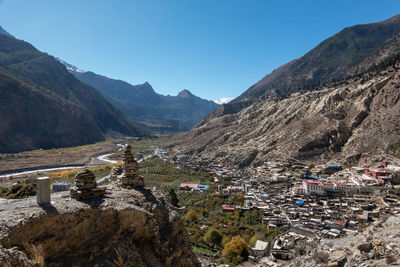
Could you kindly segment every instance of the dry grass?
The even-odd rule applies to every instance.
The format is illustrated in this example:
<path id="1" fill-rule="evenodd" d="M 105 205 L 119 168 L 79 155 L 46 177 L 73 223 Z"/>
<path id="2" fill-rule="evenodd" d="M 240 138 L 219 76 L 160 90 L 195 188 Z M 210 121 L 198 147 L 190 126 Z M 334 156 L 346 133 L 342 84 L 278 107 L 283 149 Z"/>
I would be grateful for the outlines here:
<path id="1" fill-rule="evenodd" d="M 45 265 L 45 253 L 42 245 L 40 244 L 36 245 L 32 244 L 24 243 L 25 250 L 27 251 L 29 258 L 35 261 L 36 262 L 36 266 L 40 267 L 44 267 Z"/>
<path id="2" fill-rule="evenodd" d="M 117 267 L 123 267 L 125 265 L 125 261 L 120 250 L 116 249 L 115 250 L 117 255 L 117 259 L 115 260 L 114 261 L 115 264 L 112 266 Z"/>

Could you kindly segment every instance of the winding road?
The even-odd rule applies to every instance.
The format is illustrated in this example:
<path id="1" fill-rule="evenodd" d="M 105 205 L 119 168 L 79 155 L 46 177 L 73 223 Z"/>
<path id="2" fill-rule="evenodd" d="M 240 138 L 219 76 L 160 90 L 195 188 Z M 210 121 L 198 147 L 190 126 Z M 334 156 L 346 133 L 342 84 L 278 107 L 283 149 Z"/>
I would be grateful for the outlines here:
<path id="1" fill-rule="evenodd" d="M 46 172 L 60 170 L 64 170 L 82 168 L 90 166 L 90 164 L 85 166 L 80 165 L 64 167 L 45 168 L 27 171 L 18 172 L 0 175 L 0 179 L 4 179 L 9 178 L 15 176 L 19 176 L 23 175 L 32 174 L 40 172 Z M 105 163 L 111 163 L 113 164 L 119 162 L 115 160 L 108 159 L 108 156 L 112 155 L 114 153 L 107 153 L 109 154 L 105 154 L 98 156 L 97 155 L 97 159 L 104 162 Z M 119 150 L 123 149 L 123 145 L 119 144 L 117 145 L 121 147 Z"/>

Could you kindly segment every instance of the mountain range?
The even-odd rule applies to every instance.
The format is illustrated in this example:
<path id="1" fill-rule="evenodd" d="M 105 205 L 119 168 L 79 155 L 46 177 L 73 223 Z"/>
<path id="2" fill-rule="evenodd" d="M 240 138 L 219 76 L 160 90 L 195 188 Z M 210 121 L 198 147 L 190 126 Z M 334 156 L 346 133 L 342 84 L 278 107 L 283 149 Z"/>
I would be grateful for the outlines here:
<path id="1" fill-rule="evenodd" d="M 137 85 L 132 85 L 124 81 L 112 79 L 89 71 L 83 71 L 72 65 L 60 60 L 75 77 L 84 83 L 96 89 L 111 103 L 125 114 L 129 118 L 144 124 L 150 129 L 154 131 L 171 132 L 180 132 L 190 130 L 193 126 L 210 113 L 216 110 L 220 106 L 214 102 L 203 99 L 194 95 L 189 91 L 185 89 L 176 96 L 166 96 L 156 93 L 152 86 L 148 82 Z"/>
<path id="2" fill-rule="evenodd" d="M 4 30 L 0 28 L 0 126 L 0 153 L 21 151 L 40 148 L 51 148 L 80 145 L 104 140 L 112 135 L 120 135 L 141 136 L 149 133 L 142 126 L 128 119 L 117 109 L 106 100 L 101 94 L 91 87 L 81 82 L 68 72 L 65 67 L 53 57 L 39 51 L 30 44 L 15 38 Z"/>
<path id="3" fill-rule="evenodd" d="M 204 160 L 219 161 L 239 166 L 259 165 L 268 160 L 317 161 L 335 160 L 346 162 L 381 159 L 383 155 L 392 155 L 391 147 L 400 141 L 400 91 L 399 69 L 400 49 L 400 14 L 385 21 L 346 28 L 321 43 L 301 58 L 293 60 L 267 75 L 230 103 L 222 105 L 219 109 L 209 115 L 188 133 L 178 135 L 169 143 L 177 151 L 196 155 Z"/>

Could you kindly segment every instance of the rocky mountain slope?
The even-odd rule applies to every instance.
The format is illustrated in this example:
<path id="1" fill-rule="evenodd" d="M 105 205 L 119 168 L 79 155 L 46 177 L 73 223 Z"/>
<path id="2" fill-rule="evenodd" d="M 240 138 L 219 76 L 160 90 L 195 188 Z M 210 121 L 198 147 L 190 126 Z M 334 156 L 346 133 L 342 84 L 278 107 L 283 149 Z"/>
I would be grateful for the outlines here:
<path id="1" fill-rule="evenodd" d="M 370 160 L 390 152 L 390 145 L 399 141 L 400 123 L 400 62 L 395 63 L 378 71 L 367 73 L 359 77 L 353 78 L 338 84 L 324 87 L 317 91 L 301 93 L 295 93 L 285 99 L 277 97 L 257 102 L 235 114 L 229 114 L 214 118 L 188 133 L 177 135 L 171 143 L 176 151 L 199 155 L 204 160 L 218 161 L 242 167 L 252 164 L 256 165 L 268 160 L 301 160 L 307 162 L 333 160 L 345 161 L 351 163 L 361 160 Z"/>
<path id="2" fill-rule="evenodd" d="M 161 193 L 144 189 L 140 190 L 116 188 L 109 186 L 106 197 L 82 202 L 60 194 L 52 194 L 52 204 L 42 206 L 38 206 L 33 197 L 22 200 L 0 200 L 0 262 L 9 266 L 64 266 L 133 266 L 137 267 L 146 266 L 200 266 L 192 251 L 187 232 L 177 213 L 164 198 Z"/>
<path id="3" fill-rule="evenodd" d="M 366 71 L 371 67 L 382 62 L 389 57 L 397 55 L 399 51 L 398 45 L 396 49 L 387 49 L 387 45 L 394 42 L 398 44 L 400 28 L 400 15 L 381 22 L 352 26 L 345 29 L 322 42 L 317 46 L 302 57 L 291 62 L 279 68 L 256 83 L 235 100 L 237 102 L 246 98 L 252 98 L 260 96 L 279 95 L 289 94 L 301 90 L 311 90 L 317 86 L 328 82 L 337 81 Z M 379 53 L 384 50 L 386 53 Z"/>
<path id="4" fill-rule="evenodd" d="M 214 102 L 199 98 L 186 90 L 181 91 L 177 96 L 166 96 L 156 93 L 150 84 L 146 83 L 138 85 L 132 85 L 126 82 L 109 78 L 92 72 L 85 72 L 67 63 L 63 62 L 67 68 L 76 78 L 98 90 L 111 103 L 125 114 L 129 118 L 144 123 L 151 129 L 159 131 L 188 131 L 197 123 L 207 115 L 217 109 L 220 106 Z"/>
<path id="5" fill-rule="evenodd" d="M 203 120 L 191 132 L 176 136 L 170 143 L 176 150 L 200 156 L 204 159 L 225 162 L 242 167 L 252 164 L 256 165 L 271 159 L 314 161 L 337 160 L 352 162 L 360 160 L 372 160 L 390 152 L 391 145 L 400 141 L 399 67 L 400 43 L 400 15 L 383 22 L 349 27 L 323 42 L 304 56 L 285 65 L 264 78 L 231 103 L 222 106 Z"/>
<path id="6" fill-rule="evenodd" d="M 344 29 L 340 32 L 325 40 L 302 57 L 291 61 L 275 70 L 253 85 L 237 98 L 229 103 L 222 106 L 199 123 L 199 125 L 203 124 L 213 118 L 227 114 L 233 114 L 249 106 L 259 99 L 266 99 L 277 96 L 281 97 L 285 97 L 295 92 L 302 92 L 316 90 L 323 85 L 333 82 L 344 80 L 363 73 L 385 61 L 397 55 L 400 51 L 399 41 L 400 39 L 400 14 L 387 20 L 379 22 L 349 27 Z"/>
<path id="7" fill-rule="evenodd" d="M 123 116 L 121 112 L 104 99 L 96 90 L 78 80 L 66 70 L 64 66 L 50 56 L 37 50 L 28 43 L 0 33 L 0 92 L 1 96 L 0 119 L 0 153 L 9 152 L 16 152 L 38 148 L 48 148 L 70 146 L 92 143 L 103 140 L 109 135 L 141 135 L 146 132 Z"/>

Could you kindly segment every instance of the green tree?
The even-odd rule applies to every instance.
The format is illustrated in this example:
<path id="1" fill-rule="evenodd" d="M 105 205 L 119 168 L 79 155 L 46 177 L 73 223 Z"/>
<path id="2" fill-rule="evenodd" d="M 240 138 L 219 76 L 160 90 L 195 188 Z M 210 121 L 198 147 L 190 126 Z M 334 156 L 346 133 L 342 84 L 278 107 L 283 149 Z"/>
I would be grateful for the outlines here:
<path id="1" fill-rule="evenodd" d="M 172 187 L 169 191 L 169 195 L 172 205 L 177 206 L 178 206 L 179 202 L 179 200 L 176 193 L 175 192 L 175 191 Z"/>
<path id="2" fill-rule="evenodd" d="M 204 241 L 208 243 L 212 243 L 213 245 L 220 246 L 222 241 L 223 237 L 222 233 L 213 227 L 211 227 L 206 233 L 204 237 Z"/>
<path id="3" fill-rule="evenodd" d="M 228 259 L 231 264 L 236 265 L 246 259 L 247 259 L 249 246 L 248 245 L 240 236 L 235 236 L 229 242 L 225 244 L 222 254 L 224 257 Z"/>
<path id="4" fill-rule="evenodd" d="M 262 223 L 262 215 L 261 211 L 257 210 L 253 210 L 245 213 L 244 220 L 246 224 L 251 225 L 257 225 Z"/>

